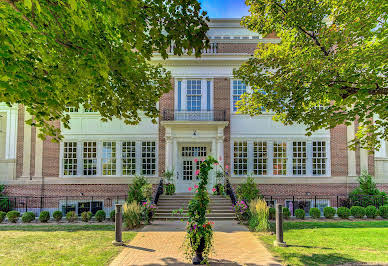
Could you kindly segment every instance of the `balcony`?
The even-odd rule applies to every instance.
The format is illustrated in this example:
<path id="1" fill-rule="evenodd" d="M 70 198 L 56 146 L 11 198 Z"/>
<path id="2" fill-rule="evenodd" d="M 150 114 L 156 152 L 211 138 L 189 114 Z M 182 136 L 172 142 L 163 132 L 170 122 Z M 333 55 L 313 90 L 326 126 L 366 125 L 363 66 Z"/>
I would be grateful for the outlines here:
<path id="1" fill-rule="evenodd" d="M 207 111 L 203 110 L 199 111 L 183 110 L 178 110 L 164 109 L 162 113 L 162 115 L 161 119 L 164 121 L 226 121 L 226 110 L 213 110 Z"/>
<path id="2" fill-rule="evenodd" d="M 210 48 L 204 49 L 200 52 L 203 54 L 217 54 L 218 46 L 218 44 L 216 43 L 211 43 L 210 42 L 209 47 Z M 172 55 L 173 54 L 174 54 L 175 45 L 173 44 L 169 47 L 168 52 L 168 54 Z M 187 54 L 187 49 L 184 49 L 183 52 L 183 54 Z M 194 55 L 194 48 L 192 52 Z"/>

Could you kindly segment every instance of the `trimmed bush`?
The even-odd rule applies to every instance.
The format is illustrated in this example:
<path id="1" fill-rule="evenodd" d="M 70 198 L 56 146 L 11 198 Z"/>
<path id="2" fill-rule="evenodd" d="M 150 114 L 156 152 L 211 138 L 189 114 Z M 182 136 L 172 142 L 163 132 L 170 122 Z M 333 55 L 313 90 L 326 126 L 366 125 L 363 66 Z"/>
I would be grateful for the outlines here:
<path id="1" fill-rule="evenodd" d="M 53 213 L 53 218 L 54 218 L 56 222 L 58 222 L 62 220 L 63 215 L 61 211 L 58 210 Z"/>
<path id="2" fill-rule="evenodd" d="M 328 219 L 332 219 L 335 215 L 336 214 L 336 210 L 332 207 L 326 207 L 323 209 L 324 217 Z"/>
<path id="3" fill-rule="evenodd" d="M 319 209 L 317 208 L 310 208 L 309 212 L 310 216 L 314 219 L 319 219 L 321 217 L 321 213 Z"/>
<path id="4" fill-rule="evenodd" d="M 32 212 L 25 212 L 22 216 L 21 218 L 23 223 L 29 223 L 35 220 L 35 214 Z"/>
<path id="5" fill-rule="evenodd" d="M 8 221 L 12 223 L 16 223 L 18 220 L 20 216 L 20 213 L 17 211 L 9 211 L 7 214 Z"/>
<path id="6" fill-rule="evenodd" d="M 110 220 L 114 222 L 115 222 L 115 214 L 116 214 L 115 210 L 112 210 L 110 213 Z"/>
<path id="7" fill-rule="evenodd" d="M 269 210 L 269 218 L 270 220 L 274 220 L 276 215 L 276 209 L 272 207 L 270 207 Z"/>
<path id="8" fill-rule="evenodd" d="M 360 206 L 352 206 L 350 210 L 351 211 L 351 215 L 355 218 L 363 218 L 365 215 L 365 208 L 364 208 Z"/>
<path id="9" fill-rule="evenodd" d="M 348 219 L 351 214 L 350 209 L 346 207 L 340 207 L 337 209 L 337 213 L 338 217 L 339 217 L 343 219 Z"/>
<path id="10" fill-rule="evenodd" d="M 86 211 L 82 213 L 81 214 L 81 220 L 84 222 L 89 222 L 91 219 L 93 215 L 90 211 L 86 212 Z"/>
<path id="11" fill-rule="evenodd" d="M 50 219 L 50 213 L 47 211 L 43 211 L 40 213 L 39 220 L 39 221 L 43 223 L 47 223 Z"/>
<path id="12" fill-rule="evenodd" d="M 66 214 L 66 218 L 69 223 L 72 222 L 74 222 L 77 218 L 77 216 L 75 212 L 73 211 L 71 211 Z"/>
<path id="13" fill-rule="evenodd" d="M 380 206 L 379 210 L 379 214 L 382 218 L 387 219 L 388 219 L 388 206 L 386 205 L 384 206 Z"/>
<path id="14" fill-rule="evenodd" d="M 99 222 L 101 222 L 105 220 L 106 219 L 106 215 L 105 211 L 101 210 L 98 210 L 95 215 L 96 220 Z"/>
<path id="15" fill-rule="evenodd" d="M 295 212 L 295 217 L 298 219 L 304 219 L 305 217 L 305 211 L 302 209 L 296 209 Z"/>
<path id="16" fill-rule="evenodd" d="M 291 215 L 291 214 L 290 210 L 286 207 L 284 207 L 283 210 L 283 218 L 285 219 L 289 219 Z"/>
<path id="17" fill-rule="evenodd" d="M 365 209 L 365 213 L 368 218 L 375 218 L 377 216 L 378 212 L 377 208 L 375 206 L 371 205 L 369 207 L 368 205 Z"/>
<path id="18" fill-rule="evenodd" d="M 4 220 L 6 216 L 6 212 L 0 211 L 0 222 L 1 224 Z"/>

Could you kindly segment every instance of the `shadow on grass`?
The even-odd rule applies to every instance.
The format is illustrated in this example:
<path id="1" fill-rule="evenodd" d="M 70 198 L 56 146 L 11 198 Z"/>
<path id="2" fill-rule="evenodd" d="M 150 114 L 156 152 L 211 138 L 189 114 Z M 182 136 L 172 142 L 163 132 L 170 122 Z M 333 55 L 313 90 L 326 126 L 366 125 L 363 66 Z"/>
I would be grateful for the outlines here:
<path id="1" fill-rule="evenodd" d="M 339 265 L 344 264 L 365 265 L 365 263 L 340 254 L 335 253 L 327 254 L 318 254 L 304 255 L 297 253 L 289 253 L 281 255 L 287 264 L 291 265 L 295 263 L 297 260 L 300 264 L 307 265 Z"/>
<path id="2" fill-rule="evenodd" d="M 105 224 L 99 225 L 86 225 L 64 224 L 49 224 L 45 225 L 41 224 L 33 225 L 12 225 L 8 224 L 10 225 L 1 225 L 0 227 L 0 231 L 38 231 L 47 232 L 64 231 L 68 232 L 81 231 L 114 231 L 115 229 L 114 225 L 103 225 Z"/>

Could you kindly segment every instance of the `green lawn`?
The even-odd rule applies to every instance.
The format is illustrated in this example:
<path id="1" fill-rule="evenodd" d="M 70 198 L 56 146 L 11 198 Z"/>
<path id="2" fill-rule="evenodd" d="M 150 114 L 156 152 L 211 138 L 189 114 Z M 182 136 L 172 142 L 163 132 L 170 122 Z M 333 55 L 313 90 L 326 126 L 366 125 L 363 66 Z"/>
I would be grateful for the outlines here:
<path id="1" fill-rule="evenodd" d="M 363 222 L 286 222 L 284 225 L 284 240 L 290 247 L 273 247 L 273 243 L 276 235 L 258 234 L 259 238 L 264 242 L 273 253 L 283 260 L 286 265 L 320 265 L 350 263 L 375 262 L 388 263 L 388 221 L 367 221 Z"/>
<path id="2" fill-rule="evenodd" d="M 111 245 L 114 238 L 114 225 L 24 225 L 16 226 L 0 226 L 0 265 L 106 265 L 124 248 Z M 134 238 L 136 232 L 123 232 L 123 241 L 127 242 Z"/>

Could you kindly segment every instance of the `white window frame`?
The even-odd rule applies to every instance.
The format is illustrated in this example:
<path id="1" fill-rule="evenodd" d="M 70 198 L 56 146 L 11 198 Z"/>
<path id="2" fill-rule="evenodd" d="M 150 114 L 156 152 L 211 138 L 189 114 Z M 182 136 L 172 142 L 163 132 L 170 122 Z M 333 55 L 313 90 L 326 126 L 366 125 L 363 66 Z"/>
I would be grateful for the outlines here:
<path id="1" fill-rule="evenodd" d="M 194 76 L 192 77 L 188 77 L 176 78 L 174 81 L 174 88 L 175 86 L 174 95 L 174 110 L 178 110 L 178 81 L 182 82 L 181 83 L 181 111 L 184 112 L 188 110 L 187 105 L 187 81 L 190 80 L 200 80 L 201 82 L 201 110 L 199 111 L 207 111 L 207 101 L 209 98 L 210 102 L 210 110 L 214 110 L 214 79 L 212 78 L 206 78 Z M 207 82 L 210 81 L 210 97 L 207 97 Z"/>
<path id="2" fill-rule="evenodd" d="M 122 157 L 122 175 L 125 176 L 132 176 L 136 175 L 136 167 L 138 159 L 136 155 L 136 142 L 134 141 L 123 141 L 121 146 L 121 150 L 120 150 Z M 132 168 L 130 169 L 131 173 L 130 174 L 126 173 L 124 173 L 124 165 L 134 165 L 134 168 L 130 167 Z M 131 161 L 130 163 L 124 162 L 124 160 L 128 160 Z M 129 149 L 129 151 L 124 152 L 124 148 Z M 124 143 L 130 143 L 130 145 L 124 145 Z M 130 154 L 130 156 L 124 156 L 124 154 L 126 155 Z M 125 171 L 127 170 L 126 168 Z"/>
<path id="3" fill-rule="evenodd" d="M 157 156 L 158 158 L 157 150 L 156 141 L 142 141 L 141 146 L 141 154 L 142 152 L 141 161 L 141 175 L 146 176 L 155 176 L 157 173 L 158 165 Z M 145 167 L 143 166 L 148 164 L 144 164 L 144 160 L 154 160 L 154 163 L 152 163 L 156 166 L 153 168 L 143 168 Z M 147 146 L 146 144 L 145 148 L 149 147 L 154 148 L 154 151 L 148 152 L 149 151 L 144 152 L 143 150 L 145 142 L 146 143 L 153 143 L 153 145 Z M 143 155 L 143 153 L 147 153 L 151 154 L 154 153 L 155 155 L 153 158 L 152 156 L 150 157 L 146 156 L 145 158 Z M 150 170 L 155 172 L 153 173 L 147 173 L 148 169 L 149 170 L 152 169 Z"/>
<path id="4" fill-rule="evenodd" d="M 292 141 L 292 148 L 291 146 L 292 152 L 292 175 L 295 176 L 303 176 L 307 174 L 307 141 Z M 300 166 L 303 168 L 295 168 L 295 166 Z"/>
<path id="5" fill-rule="evenodd" d="M 328 165 L 328 154 L 327 149 L 328 151 L 327 145 L 328 147 L 327 142 L 318 140 L 312 142 L 312 175 L 315 176 L 325 176 L 327 175 Z M 324 160 L 325 167 L 324 168 L 325 173 L 318 174 L 314 174 L 314 165 L 321 165 L 322 167 L 322 163 L 314 163 L 314 159 L 323 160 Z M 314 144 L 316 143 L 324 143 L 324 150 L 319 152 L 320 151 L 316 151 L 316 153 L 324 153 L 325 156 L 321 157 L 314 157 Z M 322 171 L 323 168 L 318 169 Z M 320 146 L 321 148 L 322 150 L 322 146 Z"/>
<path id="6" fill-rule="evenodd" d="M 78 159 L 78 146 L 76 141 L 65 141 L 63 144 L 63 156 L 62 160 L 63 164 L 63 175 L 66 176 L 77 176 L 78 172 L 78 164 L 79 166 Z M 67 165 L 72 165 L 72 171 L 76 170 L 75 171 L 75 174 L 65 174 L 65 166 Z M 65 161 L 67 160 L 72 161 L 72 163 L 68 162 L 66 165 Z M 71 143 L 70 147 L 66 144 L 70 144 Z M 71 149 L 70 153 L 69 150 L 69 149 Z M 75 158 L 74 156 L 75 153 Z M 75 143 L 75 147 L 74 145 Z M 75 170 L 74 168 L 75 166 Z"/>
<path id="7" fill-rule="evenodd" d="M 116 176 L 117 174 L 117 152 L 118 154 L 117 146 L 117 142 L 115 141 L 103 141 L 102 144 L 101 165 L 102 169 L 101 170 L 103 176 Z M 110 151 L 103 148 L 109 144 L 111 145 L 111 147 Z M 109 167 L 108 169 L 104 169 L 104 165 L 110 166 Z M 107 161 L 111 159 L 111 162 Z"/>
<path id="8" fill-rule="evenodd" d="M 233 157 L 232 164 L 232 171 L 233 175 L 238 176 L 244 176 L 248 174 L 249 174 L 249 160 L 248 141 L 244 140 L 236 140 L 231 143 L 233 143 L 232 152 L 232 159 Z M 236 170 L 241 171 L 241 169 L 235 169 L 235 159 L 240 160 L 247 161 L 244 163 L 245 162 L 241 162 L 243 163 L 237 162 L 237 164 L 242 165 L 246 164 L 246 173 L 235 173 Z M 243 149 L 246 148 L 246 151 L 247 152 L 238 150 L 237 153 L 238 153 L 242 156 L 236 158 L 235 155 L 235 144 L 238 143 L 239 143 L 239 148 Z M 244 156 L 244 153 L 246 153 L 246 156 Z"/>
<path id="9" fill-rule="evenodd" d="M 245 93 L 250 91 L 250 87 L 242 82 L 241 80 L 237 79 L 231 79 L 230 84 L 230 102 L 231 100 L 230 106 L 231 104 L 230 109 L 232 114 L 237 114 L 237 111 L 239 110 L 234 110 L 234 96 L 238 96 L 241 100 L 241 95 L 243 95 Z M 241 82 L 241 84 L 245 86 L 245 92 L 241 94 L 235 94 L 234 91 L 234 82 Z"/>

